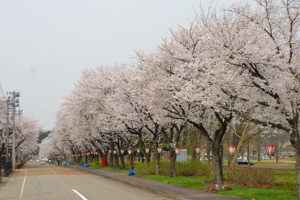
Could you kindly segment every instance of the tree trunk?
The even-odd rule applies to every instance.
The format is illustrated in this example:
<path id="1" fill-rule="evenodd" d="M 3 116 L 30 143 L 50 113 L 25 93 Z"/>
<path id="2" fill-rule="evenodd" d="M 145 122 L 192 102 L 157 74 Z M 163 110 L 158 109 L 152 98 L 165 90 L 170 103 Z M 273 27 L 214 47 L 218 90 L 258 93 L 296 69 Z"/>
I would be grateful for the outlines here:
<path id="1" fill-rule="evenodd" d="M 149 152 L 150 153 L 145 153 L 146 164 L 147 163 L 148 165 L 151 161 L 150 156 L 151 158 L 151 153 Z"/>
<path id="2" fill-rule="evenodd" d="M 260 162 L 260 145 L 257 150 L 258 156 L 258 162 Z"/>
<path id="3" fill-rule="evenodd" d="M 119 158 L 117 154 L 115 154 L 114 157 L 115 162 L 114 163 L 114 168 L 119 168 Z"/>
<path id="4" fill-rule="evenodd" d="M 130 155 L 129 156 L 129 170 L 134 170 L 133 156 L 135 155 L 132 154 Z"/>
<path id="5" fill-rule="evenodd" d="M 250 147 L 249 142 L 248 140 L 247 147 L 247 154 L 248 166 L 250 166 Z"/>
<path id="6" fill-rule="evenodd" d="M 109 156 L 110 156 L 110 160 L 109 165 L 110 167 L 114 167 L 114 163 L 113 165 L 114 161 L 114 156 L 112 151 Z"/>
<path id="7" fill-rule="evenodd" d="M 240 140 L 237 147 L 234 155 L 232 159 L 230 164 L 230 168 L 232 168 L 236 166 L 236 161 L 240 151 L 242 147 L 246 141 L 247 137 L 246 138 L 247 134 L 250 124 L 250 122 L 247 122 L 243 130 L 243 132 L 241 136 L 240 135 Z"/>
<path id="8" fill-rule="evenodd" d="M 160 155 L 157 150 L 157 149 L 159 146 L 158 142 L 157 141 L 156 139 L 155 144 L 154 150 L 155 164 L 155 175 L 159 175 L 160 173 Z"/>
<path id="9" fill-rule="evenodd" d="M 205 151 L 203 150 L 201 150 L 201 161 L 205 161 Z"/>
<path id="10" fill-rule="evenodd" d="M 172 148 L 171 147 L 169 152 L 170 154 L 170 177 L 175 177 L 176 175 L 176 169 L 175 171 L 176 167 L 176 157 L 175 150 Z"/>
<path id="11" fill-rule="evenodd" d="M 298 125 L 299 121 L 300 118 L 299 113 L 296 113 L 296 115 L 293 121 L 293 129 L 291 134 L 290 135 L 290 141 L 292 145 L 294 148 L 296 155 L 296 164 L 295 169 L 296 167 L 297 181 L 297 196 L 299 200 L 300 198 L 300 149 L 299 132 L 299 128 L 298 130 L 299 124 Z"/>
<path id="12" fill-rule="evenodd" d="M 99 164 L 99 157 L 100 153 L 98 151 L 98 154 L 96 156 L 96 164 Z"/>
<path id="13" fill-rule="evenodd" d="M 192 160 L 195 161 L 196 161 L 196 157 L 197 157 L 195 150 L 197 144 L 196 135 L 195 131 L 193 131 L 190 133 L 190 137 L 192 141 Z"/>
<path id="14" fill-rule="evenodd" d="M 107 150 L 104 154 L 105 162 L 105 166 L 108 166 L 108 154 Z"/>
<path id="15" fill-rule="evenodd" d="M 156 159 L 155 170 L 155 175 L 160 175 L 160 154 L 156 151 L 155 155 Z"/>
<path id="16" fill-rule="evenodd" d="M 223 165 L 223 145 L 220 145 L 220 154 L 221 164 L 221 168 Z"/>
<path id="17" fill-rule="evenodd" d="M 197 155 L 195 151 L 195 147 L 192 147 L 192 155 L 191 160 L 196 161 L 197 159 Z"/>
<path id="18" fill-rule="evenodd" d="M 276 155 L 276 163 L 280 162 L 279 161 L 279 149 L 278 151 L 279 144 L 275 151 Z"/>
<path id="19" fill-rule="evenodd" d="M 211 149 L 209 144 L 207 143 L 206 149 L 207 151 L 207 164 L 210 165 L 210 153 Z"/>
<path id="20" fill-rule="evenodd" d="M 213 165 L 215 176 L 214 174 L 214 179 L 213 183 L 218 185 L 222 185 L 223 183 L 223 174 L 221 162 L 220 151 L 221 145 L 217 143 L 215 143 L 212 145 L 213 161 Z"/>
<path id="21" fill-rule="evenodd" d="M 300 147 L 298 147 L 296 151 L 296 166 L 297 182 L 297 196 L 300 200 Z"/>
<path id="22" fill-rule="evenodd" d="M 120 154 L 121 165 L 120 169 L 125 169 L 124 155 L 125 154 Z"/>

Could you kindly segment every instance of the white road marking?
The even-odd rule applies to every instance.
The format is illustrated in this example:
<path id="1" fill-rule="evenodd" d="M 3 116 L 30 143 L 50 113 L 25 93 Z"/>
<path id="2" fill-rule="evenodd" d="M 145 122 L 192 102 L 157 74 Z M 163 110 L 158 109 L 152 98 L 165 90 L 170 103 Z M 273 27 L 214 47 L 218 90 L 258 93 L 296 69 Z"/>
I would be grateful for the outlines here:
<path id="1" fill-rule="evenodd" d="M 74 189 L 72 189 L 73 191 L 74 192 L 84 200 L 89 200 L 86 198 L 76 190 Z"/>
<path id="2" fill-rule="evenodd" d="M 21 190 L 19 199 L 22 199 L 23 194 L 24 190 L 24 188 L 26 180 L 27 174 L 27 170 L 26 170 L 23 182 Z"/>

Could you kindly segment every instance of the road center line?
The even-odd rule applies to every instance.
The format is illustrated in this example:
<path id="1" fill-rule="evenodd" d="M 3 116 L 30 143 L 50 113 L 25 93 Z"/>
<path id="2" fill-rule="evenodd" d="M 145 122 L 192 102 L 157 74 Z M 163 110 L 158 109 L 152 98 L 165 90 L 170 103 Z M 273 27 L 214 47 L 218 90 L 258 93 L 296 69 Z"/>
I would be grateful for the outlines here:
<path id="1" fill-rule="evenodd" d="M 74 189 L 72 189 L 73 191 L 74 192 L 84 200 L 89 200 L 86 198 L 76 190 Z"/>
<path id="2" fill-rule="evenodd" d="M 26 169 L 25 174 L 22 186 L 19 199 L 22 199 L 23 194 L 24 190 L 24 188 L 26 180 L 27 175 L 27 171 Z"/>

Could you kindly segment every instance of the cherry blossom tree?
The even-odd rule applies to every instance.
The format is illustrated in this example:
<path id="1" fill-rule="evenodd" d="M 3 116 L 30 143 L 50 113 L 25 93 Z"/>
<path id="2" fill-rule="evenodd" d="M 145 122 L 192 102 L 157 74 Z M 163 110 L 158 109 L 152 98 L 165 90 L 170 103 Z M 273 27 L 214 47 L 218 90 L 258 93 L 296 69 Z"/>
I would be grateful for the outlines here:
<path id="1" fill-rule="evenodd" d="M 19 150 L 22 155 L 30 154 L 31 153 L 37 149 L 37 143 L 38 137 L 41 131 L 41 128 L 37 120 L 34 119 L 26 116 L 16 117 L 16 150 Z"/>

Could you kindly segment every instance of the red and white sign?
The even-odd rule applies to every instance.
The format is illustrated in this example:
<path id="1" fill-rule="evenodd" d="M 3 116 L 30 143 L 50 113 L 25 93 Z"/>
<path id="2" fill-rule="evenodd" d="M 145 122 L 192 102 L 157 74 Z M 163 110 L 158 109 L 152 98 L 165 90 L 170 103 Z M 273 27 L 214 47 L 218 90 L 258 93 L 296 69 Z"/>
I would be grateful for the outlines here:
<path id="1" fill-rule="evenodd" d="M 112 150 L 108 150 L 109 153 L 112 153 Z"/>
<path id="2" fill-rule="evenodd" d="M 270 156 L 274 156 L 275 150 L 276 149 L 276 145 L 265 145 L 266 152 L 268 155 L 268 156 L 272 157 Z"/>
<path id="3" fill-rule="evenodd" d="M 139 154 L 140 153 L 140 149 L 137 149 L 137 153 Z"/>
<path id="4" fill-rule="evenodd" d="M 228 146 L 228 149 L 229 155 L 233 156 L 236 150 L 236 146 Z"/>
<path id="5" fill-rule="evenodd" d="M 160 147 L 157 148 L 158 154 L 161 154 L 162 150 L 162 148 Z"/>
<path id="6" fill-rule="evenodd" d="M 128 150 L 128 154 L 131 155 L 132 154 L 132 150 Z"/>
<path id="7" fill-rule="evenodd" d="M 116 154 L 117 154 L 117 150 L 113 150 L 113 153 Z"/>
<path id="8" fill-rule="evenodd" d="M 202 150 L 198 147 L 199 148 L 195 148 L 196 153 L 199 155 L 200 154 L 200 150 Z"/>
<path id="9" fill-rule="evenodd" d="M 145 152 L 148 153 L 150 152 L 150 148 L 145 148 Z"/>
<path id="10" fill-rule="evenodd" d="M 178 156 L 180 154 L 180 150 L 182 149 L 179 148 L 175 148 L 175 152 Z"/>
<path id="11" fill-rule="evenodd" d="M 125 150 L 120 150 L 122 155 L 123 153 L 124 155 Z"/>

